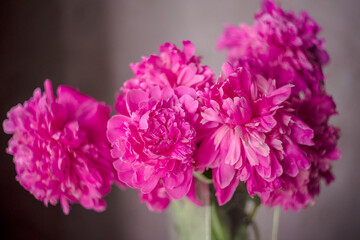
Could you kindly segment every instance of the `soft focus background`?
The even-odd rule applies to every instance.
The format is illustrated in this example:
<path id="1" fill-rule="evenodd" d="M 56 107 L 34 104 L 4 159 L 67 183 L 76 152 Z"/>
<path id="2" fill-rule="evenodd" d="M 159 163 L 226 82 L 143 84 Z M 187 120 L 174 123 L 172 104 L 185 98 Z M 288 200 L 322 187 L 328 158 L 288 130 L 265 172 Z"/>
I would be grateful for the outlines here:
<path id="1" fill-rule="evenodd" d="M 225 23 L 252 22 L 253 15 L 259 7 L 259 0 L 202 0 L 163 1 L 157 0 L 42 0 L 13 0 L 0 2 L 0 122 L 4 120 L 9 108 L 28 99 L 36 87 L 41 87 L 45 78 L 50 78 L 55 86 L 62 84 L 72 85 L 81 91 L 112 105 L 114 93 L 131 74 L 128 64 L 140 60 L 141 56 L 156 52 L 159 45 L 167 41 L 180 45 L 182 39 L 193 41 L 197 48 L 196 53 L 203 56 L 203 63 L 209 65 L 218 74 L 225 56 L 216 52 L 215 43 Z M 360 239 L 360 173 L 360 161 L 358 155 L 360 144 L 359 108 L 360 100 L 360 18 L 358 12 L 360 5 L 359 0 L 280 0 L 284 9 L 307 10 L 323 28 L 321 36 L 327 39 L 327 47 L 332 60 L 325 70 L 327 77 L 327 90 L 334 98 L 338 106 L 339 116 L 333 117 L 333 123 L 343 129 L 340 144 L 343 154 L 342 159 L 334 164 L 335 182 L 328 187 L 324 187 L 314 206 L 298 213 L 281 212 L 279 235 L 279 240 L 292 239 Z M 9 137 L 0 131 L 0 213 L 1 217 L 0 230 L 1 239 L 154 239 L 158 240 L 167 239 L 167 214 L 150 213 L 138 200 L 137 193 L 131 190 L 123 191 L 115 188 L 106 198 L 109 208 L 103 213 L 97 213 L 83 209 L 77 205 L 73 206 L 69 216 L 64 216 L 59 206 L 47 208 L 21 187 L 15 180 L 15 170 L 11 156 L 4 153 Z M 262 207 L 256 216 L 264 240 L 270 239 L 272 216 L 272 210 Z"/>

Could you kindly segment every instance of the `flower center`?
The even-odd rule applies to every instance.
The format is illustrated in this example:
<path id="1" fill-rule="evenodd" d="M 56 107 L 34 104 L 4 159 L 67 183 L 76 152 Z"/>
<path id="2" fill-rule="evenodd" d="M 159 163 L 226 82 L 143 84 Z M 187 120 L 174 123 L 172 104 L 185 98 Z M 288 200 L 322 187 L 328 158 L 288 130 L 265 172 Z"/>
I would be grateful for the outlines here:
<path id="1" fill-rule="evenodd" d="M 177 141 L 179 133 L 177 121 L 177 114 L 172 109 L 164 108 L 166 109 L 161 109 L 153 111 L 149 116 L 148 126 L 147 130 L 143 134 L 143 139 L 146 146 L 152 153 L 158 154 L 170 151 L 174 145 Z"/>

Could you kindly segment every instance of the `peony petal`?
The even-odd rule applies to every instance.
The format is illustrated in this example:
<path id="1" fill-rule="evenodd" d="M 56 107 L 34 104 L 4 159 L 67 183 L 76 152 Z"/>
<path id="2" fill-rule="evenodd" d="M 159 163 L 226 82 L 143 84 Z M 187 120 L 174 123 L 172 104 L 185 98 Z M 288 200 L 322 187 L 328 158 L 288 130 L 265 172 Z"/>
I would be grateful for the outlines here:
<path id="1" fill-rule="evenodd" d="M 291 130 L 292 130 L 291 137 L 299 144 L 310 146 L 314 145 L 313 139 L 314 135 L 314 131 L 307 125 L 299 119 L 297 118 L 293 118 L 294 123 L 293 124 Z"/>
<path id="2" fill-rule="evenodd" d="M 309 160 L 310 159 L 307 159 L 302 150 L 295 144 L 287 144 L 285 150 L 286 153 L 288 157 L 289 158 L 293 160 L 299 168 L 303 169 L 307 169 L 309 168 L 311 164 Z"/>
<path id="3" fill-rule="evenodd" d="M 193 114 L 197 111 L 199 103 L 195 99 L 188 95 L 184 95 L 180 98 L 180 102 L 182 102 L 184 106 L 185 110 L 187 110 L 187 112 Z"/>
<path id="4" fill-rule="evenodd" d="M 184 172 L 184 179 L 181 183 L 176 186 L 175 186 L 168 182 L 169 178 L 163 178 L 164 184 L 165 187 L 168 194 L 174 199 L 178 200 L 185 196 L 189 191 L 190 189 L 193 178 L 192 175 L 192 170 L 190 167 L 188 170 Z"/>
<path id="5" fill-rule="evenodd" d="M 268 95 L 267 98 L 269 102 L 272 106 L 276 106 L 281 104 L 283 102 L 289 97 L 291 93 L 291 88 L 294 86 L 290 84 L 288 84 L 286 85 L 281 87 L 277 89 Z"/>
<path id="6" fill-rule="evenodd" d="M 111 118 L 107 124 L 107 137 L 110 143 L 112 143 L 120 137 L 125 135 L 125 128 L 124 123 L 128 123 L 132 121 L 131 120 L 130 118 L 123 115 L 116 115 L 112 117 Z"/>
<path id="7" fill-rule="evenodd" d="M 189 200 L 196 205 L 202 207 L 200 206 L 204 206 L 204 204 L 209 204 L 208 201 L 210 192 L 209 191 L 209 185 L 204 183 L 200 181 L 196 181 L 196 180 L 197 179 L 193 178 L 191 186 L 189 191 L 187 195 L 186 195 Z"/>
<path id="8" fill-rule="evenodd" d="M 126 95 L 126 103 L 127 109 L 130 114 L 137 111 L 140 103 L 148 100 L 148 94 L 141 90 L 135 90 L 137 89 L 129 91 Z"/>
<path id="9" fill-rule="evenodd" d="M 209 108 L 205 109 L 201 114 L 202 118 L 203 116 L 202 124 L 203 124 L 210 121 L 219 122 L 222 120 L 219 117 L 218 113 L 216 113 L 213 109 Z"/>
<path id="10" fill-rule="evenodd" d="M 198 98 L 197 97 L 197 94 L 195 89 L 190 87 L 182 86 L 180 86 L 174 89 L 174 90 L 177 96 L 189 95 L 190 96 L 194 99 Z"/>
<path id="11" fill-rule="evenodd" d="M 237 178 L 239 178 L 239 180 L 244 182 L 247 181 L 250 176 L 250 167 L 247 163 L 242 169 L 238 171 Z"/>
<path id="12" fill-rule="evenodd" d="M 183 44 L 183 50 L 186 60 L 187 61 L 188 61 L 194 56 L 195 52 L 195 46 L 190 42 L 192 41 L 184 41 L 182 42 Z"/>
<path id="13" fill-rule="evenodd" d="M 214 168 L 213 171 L 214 173 L 217 177 L 218 183 L 221 188 L 224 188 L 228 186 L 234 177 L 235 175 L 235 171 L 234 167 L 227 164 L 220 164 L 218 168 Z"/>
<path id="14" fill-rule="evenodd" d="M 187 66 L 183 68 L 178 77 L 177 81 L 177 85 L 190 86 L 194 84 L 194 78 L 196 74 L 196 69 L 192 68 L 194 67 Z"/>
<path id="15" fill-rule="evenodd" d="M 239 179 L 234 177 L 227 187 L 223 188 L 218 184 L 218 179 L 217 179 L 215 174 L 213 174 L 214 185 L 215 191 L 216 189 L 216 194 L 215 194 L 217 198 L 218 204 L 221 206 L 225 204 L 229 201 L 230 201 L 236 189 L 239 184 Z"/>
<path id="16" fill-rule="evenodd" d="M 236 134 L 233 131 L 232 134 L 229 130 L 230 138 L 230 143 L 229 147 L 228 152 L 225 159 L 225 163 L 230 165 L 233 166 L 238 162 L 241 155 L 241 148 L 240 137 Z"/>
<path id="17" fill-rule="evenodd" d="M 220 160 L 219 155 L 220 151 L 215 149 L 214 140 L 211 138 L 207 138 L 201 142 L 200 146 L 196 152 L 194 159 L 195 159 L 196 170 L 202 171 L 206 168 L 209 168 L 218 167 Z"/>
<path id="18" fill-rule="evenodd" d="M 222 71 L 225 75 L 227 78 L 230 74 L 234 73 L 234 69 L 232 65 L 228 62 L 225 62 L 222 66 Z"/>

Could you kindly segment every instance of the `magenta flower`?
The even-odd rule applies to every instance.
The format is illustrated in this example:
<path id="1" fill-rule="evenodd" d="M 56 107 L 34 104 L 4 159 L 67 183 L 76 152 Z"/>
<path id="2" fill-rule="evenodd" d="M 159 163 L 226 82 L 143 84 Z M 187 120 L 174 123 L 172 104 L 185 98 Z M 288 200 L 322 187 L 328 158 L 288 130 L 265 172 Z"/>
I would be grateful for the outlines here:
<path id="1" fill-rule="evenodd" d="M 115 108 L 117 112 L 122 113 L 127 112 L 124 108 L 124 94 L 133 89 L 140 89 L 146 92 L 148 92 L 152 87 L 157 86 L 161 88 L 168 87 L 175 88 L 179 86 L 183 86 L 192 88 L 196 90 L 201 90 L 213 84 L 214 80 L 214 74 L 208 66 L 203 66 L 200 62 L 201 58 L 194 55 L 195 51 L 195 46 L 189 41 L 183 41 L 183 50 L 179 50 L 173 43 L 165 43 L 159 47 L 159 55 L 150 55 L 150 57 L 143 57 L 142 61 L 131 65 L 130 66 L 134 74 L 133 78 L 126 81 L 117 97 Z"/>
<path id="2" fill-rule="evenodd" d="M 323 177 L 328 184 L 333 178 L 331 171 L 331 162 L 342 156 L 337 146 L 337 141 L 339 137 L 339 129 L 329 125 L 329 118 L 336 113 L 336 107 L 331 97 L 327 95 L 324 85 L 324 76 L 322 70 L 323 65 L 329 61 L 329 57 L 324 47 L 324 40 L 317 37 L 321 27 L 304 11 L 298 17 L 292 12 L 285 12 L 272 1 L 264 0 L 262 9 L 255 17 L 255 22 L 252 26 L 242 25 L 238 27 L 227 26 L 223 35 L 220 39 L 218 45 L 219 49 L 228 49 L 228 60 L 236 66 L 247 64 L 267 78 L 275 78 L 277 88 L 290 83 L 294 85 L 290 94 L 288 107 L 295 110 L 294 115 L 309 126 L 314 131 L 313 146 L 303 149 L 305 155 L 311 162 L 311 167 L 299 176 L 293 174 L 285 175 L 280 179 L 284 188 L 278 191 L 273 192 L 268 200 L 262 202 L 271 205 L 282 205 L 286 208 L 291 207 L 296 210 L 313 202 L 313 197 L 319 193 L 320 181 Z M 306 175 L 310 179 L 305 179 Z"/>
<path id="3" fill-rule="evenodd" d="M 240 181 L 245 182 L 250 195 L 258 194 L 262 199 L 267 199 L 270 193 L 283 187 L 279 177 L 285 173 L 296 176 L 300 169 L 306 169 L 310 168 L 310 162 L 303 153 L 303 146 L 313 145 L 313 131 L 304 123 L 291 114 L 290 110 L 284 109 L 285 103 L 291 92 L 291 84 L 276 89 L 275 81 L 271 79 L 267 80 L 259 74 L 251 73 L 246 68 L 239 68 L 235 70 L 227 62 L 223 67 L 224 76 L 220 77 L 215 85 L 211 87 L 208 93 L 203 96 L 202 117 L 202 123 L 210 123 L 215 127 L 213 131 L 201 144 L 196 156 L 198 170 L 213 168 L 213 178 L 219 205 L 224 204 L 230 200 Z"/>
<path id="4" fill-rule="evenodd" d="M 277 205 L 281 206 L 286 210 L 292 209 L 297 211 L 306 206 L 314 204 L 314 197 L 309 191 L 308 186 L 310 181 L 310 177 L 311 171 L 309 170 L 304 170 L 300 169 L 299 173 L 294 177 L 284 174 L 281 178 L 282 183 L 283 187 L 275 191 L 270 194 L 269 198 L 265 199 L 261 199 L 263 204 L 268 205 L 272 207 Z"/>
<path id="5" fill-rule="evenodd" d="M 241 24 L 237 27 L 231 26 L 226 26 L 225 31 L 218 43 L 218 49 L 228 49 L 227 59 L 236 66 L 241 65 L 242 60 L 250 61 L 259 66 L 259 69 L 266 78 L 273 78 L 277 81 L 276 85 L 279 87 L 289 83 L 295 84 L 292 90 L 292 95 L 307 95 L 314 91 L 319 92 L 323 84 L 324 76 L 322 72 L 322 66 L 329 61 L 329 57 L 324 47 L 324 40 L 317 37 L 320 28 L 317 24 L 306 12 L 302 12 L 298 17 L 292 12 L 289 13 L 284 11 L 272 1 L 265 0 L 262 5 L 262 9 L 255 17 L 255 23 L 251 26 Z"/>
<path id="6" fill-rule="evenodd" d="M 3 127 L 5 132 L 13 135 L 9 142 L 7 152 L 13 156 L 17 174 L 16 178 L 22 186 L 40 200 L 44 202 L 46 206 L 50 204 L 55 205 L 60 200 L 64 213 L 69 214 L 69 203 L 79 202 L 83 207 L 97 211 L 103 211 L 106 205 L 102 197 L 108 193 L 115 177 L 115 173 L 110 154 L 110 147 L 105 136 L 106 126 L 110 112 L 110 108 L 85 95 L 67 86 L 60 86 L 57 90 L 58 97 L 54 98 L 51 81 L 45 80 L 45 91 L 43 95 L 40 89 L 35 89 L 33 97 L 21 105 L 14 106 L 7 114 L 8 119 L 3 122 Z"/>
<path id="7" fill-rule="evenodd" d="M 193 180 L 192 171 L 194 161 L 193 156 L 196 146 L 196 131 L 193 124 L 199 117 L 197 113 L 198 106 L 195 91 L 189 88 L 183 87 L 175 89 L 168 87 L 161 89 L 157 86 L 152 88 L 147 92 L 137 89 L 128 91 L 125 96 L 127 113 L 113 116 L 108 123 L 107 135 L 112 147 L 111 154 L 116 159 L 114 166 L 118 173 L 118 178 L 129 186 L 140 190 L 143 201 L 147 202 L 151 209 L 163 210 L 168 203 L 166 198 L 175 199 L 180 199 L 188 194 Z M 162 200 L 156 203 L 154 199 Z"/>
<path id="8" fill-rule="evenodd" d="M 337 112 L 334 112 L 335 106 L 331 97 L 325 96 L 321 97 L 317 96 L 309 99 L 301 100 L 301 104 L 298 104 L 297 115 L 303 117 L 305 122 L 309 123 L 310 127 L 314 130 L 314 145 L 303 150 L 311 162 L 311 166 L 308 170 L 302 171 L 297 176 L 287 175 L 282 176 L 281 181 L 283 182 L 284 188 L 278 191 L 273 192 L 263 203 L 271 206 L 280 205 L 287 209 L 291 208 L 297 211 L 305 207 L 314 203 L 314 197 L 320 193 L 320 182 L 323 178 L 328 185 L 330 183 L 335 179 L 331 171 L 331 163 L 341 157 L 341 153 L 337 147 L 337 142 L 339 138 L 339 129 L 328 125 L 328 121 L 330 116 Z"/>

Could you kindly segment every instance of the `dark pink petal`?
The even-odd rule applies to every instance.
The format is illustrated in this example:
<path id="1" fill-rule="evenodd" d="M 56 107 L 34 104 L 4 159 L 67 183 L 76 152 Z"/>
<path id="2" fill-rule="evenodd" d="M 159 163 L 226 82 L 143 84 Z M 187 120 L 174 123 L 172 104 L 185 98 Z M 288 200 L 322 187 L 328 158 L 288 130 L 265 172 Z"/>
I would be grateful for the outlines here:
<path id="1" fill-rule="evenodd" d="M 183 197 L 189 192 L 191 185 L 193 177 L 192 176 L 192 170 L 189 168 L 184 174 L 184 178 L 182 182 L 181 183 L 177 183 L 178 185 L 173 184 L 168 177 L 164 178 L 163 177 L 164 185 L 165 187 L 167 192 L 172 198 L 177 200 L 182 198 Z"/>
<path id="2" fill-rule="evenodd" d="M 195 99 L 197 98 L 197 94 L 195 89 L 193 88 L 188 87 L 184 86 L 180 86 L 174 89 L 175 93 L 179 96 L 188 95 Z M 181 100 L 181 97 L 180 98 Z"/>
<path id="3" fill-rule="evenodd" d="M 229 147 L 228 152 L 225 159 L 225 163 L 233 166 L 234 165 L 238 162 L 241 155 L 241 143 L 240 138 L 237 134 L 233 132 L 234 133 L 229 132 L 230 136 L 230 143 Z"/>
<path id="4" fill-rule="evenodd" d="M 144 91 L 138 90 L 130 90 L 126 95 L 126 104 L 128 111 L 130 114 L 137 111 L 140 103 L 145 101 L 148 100 L 148 93 L 147 95 Z"/>
<path id="5" fill-rule="evenodd" d="M 197 168 L 201 169 L 202 170 L 205 168 L 209 168 L 218 167 L 219 163 L 219 157 L 220 151 L 216 149 L 215 145 L 214 144 L 214 140 L 211 138 L 207 138 L 201 143 L 199 148 L 197 149 L 195 157 L 195 161 Z"/>
<path id="6" fill-rule="evenodd" d="M 234 167 L 227 164 L 220 164 L 218 168 L 213 169 L 213 173 L 217 176 L 218 183 L 221 188 L 224 188 L 228 186 L 231 182 L 235 175 L 235 171 Z"/>
<path id="7" fill-rule="evenodd" d="M 241 169 L 240 169 L 237 176 L 239 179 L 239 180 L 244 182 L 247 181 L 250 176 L 250 166 L 246 165 Z"/>
<path id="8" fill-rule="evenodd" d="M 230 63 L 226 62 L 222 65 L 222 69 L 221 69 L 223 73 L 224 73 L 227 78 L 229 75 L 234 73 L 234 69 L 232 65 Z"/>
<path id="9" fill-rule="evenodd" d="M 189 191 L 187 195 L 187 198 L 193 203 L 198 206 L 203 206 L 204 204 L 208 204 L 209 194 L 209 185 L 204 183 L 200 181 L 196 181 L 195 178 L 192 181 L 192 183 Z"/>
<path id="10" fill-rule="evenodd" d="M 302 169 L 308 169 L 310 166 L 310 161 L 306 157 L 302 151 L 297 145 L 293 144 L 287 144 L 285 150 L 285 151 L 287 154 L 288 158 L 293 159 L 296 163 L 297 166 Z"/>
<path id="11" fill-rule="evenodd" d="M 203 112 L 202 112 L 201 116 L 203 117 L 202 123 L 207 123 L 205 122 L 211 121 L 218 122 L 222 120 L 219 117 L 219 116 L 213 109 L 209 108 L 207 109 Z"/>
<path id="12" fill-rule="evenodd" d="M 163 211 L 167 208 L 170 203 L 170 199 L 164 187 L 160 184 L 158 184 L 150 193 L 146 193 L 146 194 L 139 192 L 141 202 L 145 202 L 148 208 L 153 211 L 159 211 L 159 212 Z"/>
<path id="13" fill-rule="evenodd" d="M 313 129 L 312 129 L 299 119 L 297 118 L 293 119 L 294 122 L 292 128 L 292 137 L 297 143 L 310 146 L 314 145 L 313 139 L 314 135 L 314 133 Z"/>
<path id="14" fill-rule="evenodd" d="M 128 123 L 132 120 L 130 118 L 123 115 L 116 115 L 112 117 L 111 117 L 109 121 L 107 123 L 107 137 L 111 144 L 112 143 L 120 137 L 125 135 L 125 127 L 124 123 Z"/>
<path id="15" fill-rule="evenodd" d="M 278 105 L 285 101 L 287 99 L 288 99 L 291 93 L 291 91 L 292 85 L 288 84 L 287 84 L 275 90 L 267 96 L 267 98 L 271 105 L 274 106 Z"/>
<path id="16" fill-rule="evenodd" d="M 239 184 L 239 179 L 238 179 L 234 177 L 227 187 L 223 188 L 222 189 L 218 183 L 218 178 L 217 180 L 215 173 L 213 176 L 215 191 L 216 189 L 216 195 L 218 202 L 219 205 L 221 206 L 225 204 L 229 201 L 230 201 L 236 189 Z M 213 170 L 215 170 L 214 168 Z"/>
<path id="17" fill-rule="evenodd" d="M 199 82 L 202 80 L 198 81 L 195 80 L 196 72 L 197 69 L 190 66 L 187 66 L 183 68 L 178 77 L 177 81 L 177 85 L 188 86 L 190 86 Z"/>
<path id="18" fill-rule="evenodd" d="M 194 113 L 197 111 L 198 107 L 199 104 L 197 100 L 196 100 L 192 97 L 188 95 L 183 95 L 180 99 L 180 101 L 183 105 L 185 110 L 189 113 L 195 114 Z"/>
<path id="19" fill-rule="evenodd" d="M 188 61 L 194 56 L 195 52 L 195 46 L 190 42 L 192 41 L 183 41 L 183 50 L 186 60 L 187 61 Z"/>
<path id="20" fill-rule="evenodd" d="M 332 160 L 335 160 L 340 159 L 342 154 L 340 150 L 338 149 L 334 149 L 334 150 L 327 154 L 326 157 Z"/>

